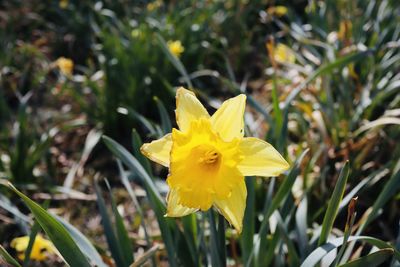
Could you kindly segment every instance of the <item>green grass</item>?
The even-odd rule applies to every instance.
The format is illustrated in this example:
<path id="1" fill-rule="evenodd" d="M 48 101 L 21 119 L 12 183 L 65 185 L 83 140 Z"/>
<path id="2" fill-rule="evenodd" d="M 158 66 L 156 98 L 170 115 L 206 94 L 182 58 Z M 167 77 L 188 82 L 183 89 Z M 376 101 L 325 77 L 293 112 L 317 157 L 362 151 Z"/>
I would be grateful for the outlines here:
<path id="1" fill-rule="evenodd" d="M 65 9 L 55 3 L 9 1 L 0 5 L 0 152 L 0 184 L 13 183 L 19 190 L 0 187 L 0 218 L 6 223 L 0 224 L 1 258 L 13 266 L 20 266 L 13 260 L 15 253 L 9 246 L 11 239 L 20 235 L 36 235 L 38 223 L 57 247 L 68 264 L 108 266 L 110 261 L 119 266 L 166 263 L 171 266 L 319 266 L 322 260 L 326 266 L 395 266 L 399 264 L 400 211 L 397 205 L 400 194 L 400 85 L 399 81 L 400 59 L 400 4 L 393 0 L 369 1 L 307 1 L 295 4 L 289 1 L 277 1 L 276 5 L 286 6 L 289 12 L 281 17 L 268 12 L 269 1 L 185 1 L 163 2 L 155 9 L 149 8 L 148 1 L 70 1 Z M 141 144 L 161 137 L 176 127 L 174 95 L 177 86 L 184 86 L 193 90 L 211 113 L 225 100 L 240 93 L 247 94 L 246 135 L 260 137 L 273 145 L 291 164 L 290 170 L 276 178 L 247 177 L 246 182 L 248 193 L 243 232 L 240 236 L 214 211 L 198 213 L 178 219 L 164 218 L 167 170 L 151 163 L 139 152 Z M 288 46 L 296 58 L 294 62 L 275 63 L 265 46 L 268 40 Z M 53 63 L 61 55 L 75 62 L 74 75 L 65 77 Z M 168 40 L 180 40 L 185 49 L 179 58 L 174 56 L 167 47 Z M 94 217 L 101 218 L 102 226 L 92 229 L 88 226 Z M 51 199 L 47 210 L 36 204 L 43 202 L 43 196 Z M 326 255 L 335 249 L 336 253 L 330 259 Z"/>

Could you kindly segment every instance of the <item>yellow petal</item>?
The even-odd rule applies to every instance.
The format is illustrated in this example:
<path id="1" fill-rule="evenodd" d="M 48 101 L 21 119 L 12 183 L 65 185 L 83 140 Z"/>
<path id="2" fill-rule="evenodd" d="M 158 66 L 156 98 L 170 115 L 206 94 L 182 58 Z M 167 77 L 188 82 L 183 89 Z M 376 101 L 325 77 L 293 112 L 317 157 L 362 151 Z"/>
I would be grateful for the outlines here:
<path id="1" fill-rule="evenodd" d="M 242 224 L 246 203 L 247 191 L 244 179 L 239 183 L 232 190 L 231 196 L 227 199 L 223 200 L 216 200 L 214 204 L 221 214 L 228 220 L 231 225 L 233 225 L 240 234 L 242 230 Z"/>
<path id="2" fill-rule="evenodd" d="M 140 149 L 143 155 L 144 155 L 153 161 L 154 161 L 164 166 L 169 167 L 170 159 L 170 153 L 172 145 L 172 141 L 171 134 L 168 134 L 163 137 L 150 143 L 146 143 L 142 145 L 141 149 Z"/>
<path id="3" fill-rule="evenodd" d="M 22 237 L 15 238 L 11 241 L 10 246 L 13 248 L 17 251 L 19 252 L 24 251 L 27 249 L 29 242 L 29 236 L 24 236 Z"/>
<path id="4" fill-rule="evenodd" d="M 240 172 L 245 176 L 257 175 L 258 176 L 277 176 L 290 167 L 286 161 L 274 147 L 270 144 L 264 141 L 257 138 L 250 137 L 248 138 L 243 138 L 239 144 L 239 148 L 243 156 L 243 160 L 237 166 Z"/>
<path id="5" fill-rule="evenodd" d="M 197 209 L 191 208 L 186 207 L 180 204 L 179 203 L 179 196 L 176 190 L 175 189 L 171 189 L 168 194 L 167 199 L 167 212 L 166 217 L 180 217 L 188 215 L 197 211 Z"/>
<path id="6" fill-rule="evenodd" d="M 243 119 L 245 109 L 246 97 L 244 94 L 242 94 L 224 102 L 219 109 L 215 112 L 211 118 L 211 122 L 215 131 L 219 133 L 222 138 L 226 141 L 230 141 L 235 138 L 239 138 L 243 137 L 244 128 L 244 117 Z"/>
<path id="7" fill-rule="evenodd" d="M 177 90 L 176 99 L 176 111 L 175 109 L 177 123 L 181 131 L 187 131 L 190 127 L 190 125 L 193 120 L 197 120 L 201 118 L 209 118 L 209 115 L 207 111 L 204 107 L 196 97 L 194 93 L 181 87 Z"/>

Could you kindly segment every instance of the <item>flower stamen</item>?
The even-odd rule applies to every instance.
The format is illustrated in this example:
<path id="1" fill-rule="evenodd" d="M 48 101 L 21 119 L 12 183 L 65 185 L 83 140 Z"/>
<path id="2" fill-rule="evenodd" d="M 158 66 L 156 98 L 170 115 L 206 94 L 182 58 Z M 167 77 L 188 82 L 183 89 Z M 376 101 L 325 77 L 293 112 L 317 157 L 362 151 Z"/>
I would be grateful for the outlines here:
<path id="1" fill-rule="evenodd" d="M 202 164 L 214 164 L 219 162 L 221 156 L 219 152 L 213 147 L 208 145 L 203 145 L 205 144 L 201 145 L 197 146 L 199 147 L 194 148 L 200 155 L 198 162 Z"/>

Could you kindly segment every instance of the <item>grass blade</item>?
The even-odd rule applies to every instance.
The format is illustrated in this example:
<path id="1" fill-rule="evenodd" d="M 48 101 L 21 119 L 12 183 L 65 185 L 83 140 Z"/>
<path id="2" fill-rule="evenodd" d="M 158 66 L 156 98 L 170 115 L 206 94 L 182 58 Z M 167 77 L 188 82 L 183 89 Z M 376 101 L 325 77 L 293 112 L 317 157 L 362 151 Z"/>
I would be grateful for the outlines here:
<path id="1" fill-rule="evenodd" d="M 166 210 L 165 202 L 163 200 L 153 181 L 150 176 L 141 165 L 126 149 L 116 142 L 107 136 L 103 136 L 103 140 L 112 153 L 119 159 L 133 172 L 137 173 L 143 182 L 150 202 L 155 213 L 158 221 L 163 240 L 166 245 L 166 251 L 167 249 L 169 263 L 171 267 L 177 266 L 176 255 L 180 251 L 175 251 L 175 245 L 174 241 L 172 237 L 172 231 L 170 225 L 172 223 L 172 219 L 168 219 L 164 217 Z"/>
<path id="2" fill-rule="evenodd" d="M 390 248 L 385 248 L 387 249 L 382 249 L 367 255 L 342 265 L 339 266 L 342 267 L 365 267 L 363 266 L 373 267 L 378 266 L 391 256 L 393 255 L 394 251 L 394 250 Z"/>
<path id="3" fill-rule="evenodd" d="M 64 226 L 71 236 L 80 249 L 90 260 L 90 261 L 98 267 L 107 267 L 107 265 L 103 262 L 102 258 L 91 242 L 75 227 L 61 217 L 54 215 L 55 218 Z"/>
<path id="4" fill-rule="evenodd" d="M 107 187 L 110 195 L 112 210 L 114 214 L 115 223 L 117 238 L 120 245 L 121 251 L 124 258 L 124 261 L 129 264 L 133 263 L 134 261 L 133 253 L 134 249 L 133 249 L 131 240 L 129 238 L 128 233 L 123 222 L 123 220 L 119 212 L 109 184 L 106 179 L 106 181 Z"/>
<path id="5" fill-rule="evenodd" d="M 343 244 L 344 237 L 340 237 L 332 240 L 325 244 L 317 248 L 312 252 L 308 256 L 301 265 L 300 267 L 309 267 L 314 266 L 324 257 L 332 250 L 337 248 Z M 369 236 L 351 236 L 348 238 L 348 242 L 359 241 L 363 241 L 368 243 L 381 249 L 389 248 L 394 250 L 394 255 L 398 261 L 400 258 L 400 253 L 391 245 L 379 239 L 374 238 Z"/>
<path id="6" fill-rule="evenodd" d="M 185 82 L 189 88 L 193 88 L 190 77 L 187 72 L 184 66 L 180 60 L 170 52 L 170 51 L 167 44 L 164 39 L 160 34 L 156 33 L 156 36 L 162 50 L 172 64 L 178 71 L 182 76 Z"/>
<path id="7" fill-rule="evenodd" d="M 379 195 L 376 201 L 375 201 L 371 212 L 364 223 L 362 224 L 357 232 L 358 233 L 362 232 L 368 224 L 372 221 L 378 216 L 379 212 L 379 211 L 386 203 L 397 191 L 400 187 L 400 171 L 397 172 L 390 177 L 389 181 L 387 181 L 383 189 Z"/>
<path id="8" fill-rule="evenodd" d="M 50 214 L 36 203 L 19 191 L 11 184 L 9 186 L 16 194 L 20 196 L 25 203 L 29 208 L 42 228 L 46 233 L 61 254 L 64 258 L 65 262 L 71 266 L 91 267 L 87 259 L 69 234 L 67 230 Z"/>
<path id="9" fill-rule="evenodd" d="M 2 257 L 7 264 L 9 264 L 15 267 L 22 267 L 18 262 L 18 261 L 13 258 L 5 249 L 4 247 L 0 245 L 0 261 Z M 1 260 L 0 262 L 1 264 Z"/>
<path id="10" fill-rule="evenodd" d="M 246 201 L 246 207 L 244 217 L 242 234 L 241 235 L 241 240 L 242 258 L 244 263 L 248 261 L 251 251 L 253 248 L 254 239 L 255 225 L 255 184 L 256 180 L 255 177 L 248 177 L 246 180 L 246 186 L 248 194 Z"/>
<path id="11" fill-rule="evenodd" d="M 261 260 L 261 255 L 260 251 L 264 250 L 264 245 L 259 243 L 263 243 L 265 239 L 261 238 L 266 236 L 268 229 L 268 222 L 269 218 L 273 213 L 283 202 L 287 197 L 287 196 L 291 191 L 291 189 L 297 177 L 300 172 L 300 165 L 309 150 L 307 149 L 299 156 L 290 172 L 279 188 L 277 192 L 273 198 L 265 213 L 264 218 L 261 224 L 257 240 L 256 240 L 247 262 L 246 266 L 251 266 L 252 259 L 253 255 L 259 255 L 259 260 Z M 256 252 L 255 249 L 257 247 L 259 251 Z"/>
<path id="12" fill-rule="evenodd" d="M 155 245 L 147 251 L 132 264 L 131 263 L 130 267 L 138 267 L 143 265 L 148 259 L 153 258 L 153 257 L 158 250 L 159 249 L 159 245 Z"/>
<path id="13" fill-rule="evenodd" d="M 111 221 L 108 214 L 104 198 L 103 197 L 99 186 L 98 185 L 97 181 L 95 181 L 94 186 L 97 197 L 97 202 L 102 221 L 101 221 L 104 228 L 104 231 L 109 249 L 114 260 L 117 266 L 124 267 L 129 265 L 125 260 L 124 256 L 116 235 L 115 230 Z"/>
<path id="14" fill-rule="evenodd" d="M 328 205 L 328 207 L 323 220 L 321 234 L 319 239 L 318 244 L 319 245 L 325 244 L 331 231 L 333 226 L 333 224 L 335 219 L 338 211 L 341 200 L 342 200 L 349 173 L 349 162 L 347 161 L 341 171 L 339 177 Z"/>
<path id="15" fill-rule="evenodd" d="M 343 242 L 342 246 L 337 254 L 335 261 L 332 266 L 337 266 L 341 259 L 345 251 L 348 239 L 351 234 L 353 225 L 354 225 L 355 220 L 356 216 L 355 207 L 358 197 L 354 198 L 353 198 L 348 207 L 348 212 L 347 219 L 345 227 Z"/>
<path id="16" fill-rule="evenodd" d="M 114 155 L 118 158 L 132 171 L 137 173 L 142 178 L 146 185 L 152 193 L 158 199 L 160 203 L 164 203 L 163 199 L 157 189 L 154 183 L 151 178 L 142 166 L 131 154 L 131 153 L 115 141 L 107 136 L 103 136 L 103 140 L 106 145 Z"/>
<path id="17" fill-rule="evenodd" d="M 328 73 L 332 72 L 334 69 L 345 66 L 352 62 L 355 62 L 362 59 L 371 54 L 372 54 L 373 50 L 366 50 L 368 51 L 364 51 L 352 54 L 339 58 L 333 62 L 327 64 L 320 67 L 308 77 L 308 78 L 295 88 L 294 88 L 285 100 L 284 105 L 285 108 L 291 103 L 306 85 L 307 85 L 319 76 Z"/>
<path id="18" fill-rule="evenodd" d="M 168 113 L 164 105 L 161 100 L 157 97 L 154 97 L 154 102 L 155 100 L 160 116 L 161 122 L 161 126 L 164 135 L 171 132 L 172 126 L 170 118 Z"/>
<path id="19" fill-rule="evenodd" d="M 27 249 L 25 251 L 24 255 L 23 266 L 29 266 L 30 258 L 33 246 L 37 235 L 40 230 L 40 226 L 36 220 L 34 224 L 32 227 L 31 232 L 29 236 L 29 240 Z"/>
<path id="20" fill-rule="evenodd" d="M 216 225 L 214 212 L 211 208 L 208 212 L 208 215 L 210 223 L 210 248 L 211 260 L 212 266 L 218 267 L 222 267 L 223 265 L 221 261 L 220 255 L 221 253 L 218 240 L 218 235 L 216 227 Z"/>
<path id="21" fill-rule="evenodd" d="M 132 129 L 132 138 L 133 154 L 136 159 L 137 159 L 147 172 L 151 174 L 151 166 L 149 160 L 141 153 L 140 148 L 143 143 L 141 138 L 136 129 Z"/>

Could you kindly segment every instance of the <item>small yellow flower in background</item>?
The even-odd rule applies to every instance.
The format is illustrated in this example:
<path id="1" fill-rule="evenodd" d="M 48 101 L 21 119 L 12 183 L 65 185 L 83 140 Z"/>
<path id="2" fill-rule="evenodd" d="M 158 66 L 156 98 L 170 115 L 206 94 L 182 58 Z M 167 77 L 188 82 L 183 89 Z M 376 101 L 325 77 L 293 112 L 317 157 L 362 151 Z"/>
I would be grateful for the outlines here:
<path id="1" fill-rule="evenodd" d="M 349 20 L 343 20 L 345 21 L 341 21 L 339 26 L 338 37 L 339 40 L 343 41 L 347 39 L 350 39 L 352 34 L 352 26 L 353 26 L 351 21 Z"/>
<path id="2" fill-rule="evenodd" d="M 59 3 L 60 8 L 64 9 L 68 7 L 68 5 L 69 1 L 67 0 L 60 0 Z"/>
<path id="3" fill-rule="evenodd" d="M 54 254 L 55 252 L 55 248 L 52 242 L 48 240 L 43 238 L 41 235 L 37 235 L 34 242 L 31 252 L 30 258 L 34 260 L 41 261 L 45 260 L 48 256 L 50 254 Z M 29 236 L 24 236 L 22 237 L 14 238 L 11 242 L 11 247 L 12 247 L 17 251 L 18 255 L 19 260 L 24 260 L 24 256 L 25 251 L 28 247 L 29 241 Z"/>
<path id="4" fill-rule="evenodd" d="M 70 59 L 63 57 L 61 57 L 56 60 L 56 64 L 57 66 L 64 75 L 68 76 L 72 75 L 73 70 L 74 66 L 74 62 Z"/>
<path id="5" fill-rule="evenodd" d="M 294 52 L 287 46 L 283 44 L 280 43 L 275 46 L 272 45 L 272 47 L 267 47 L 269 53 L 272 53 L 273 57 L 276 62 L 283 63 L 294 63 L 296 59 L 295 56 Z"/>
<path id="6" fill-rule="evenodd" d="M 161 7 L 163 3 L 162 2 L 161 0 L 157 0 L 153 2 L 147 4 L 146 9 L 151 12 L 152 11 L 153 11 Z"/>
<path id="7" fill-rule="evenodd" d="M 220 108 L 211 116 L 192 92 L 183 88 L 178 88 L 176 98 L 176 118 L 179 129 L 172 129 L 172 133 L 150 143 L 144 144 L 141 148 L 142 153 L 150 159 L 169 168 L 169 175 L 167 180 L 170 190 L 167 197 L 167 217 L 181 217 L 200 210 L 205 211 L 214 206 L 236 229 L 240 234 L 245 209 L 247 193 L 244 176 L 277 176 L 290 167 L 285 160 L 270 144 L 257 138 L 244 137 L 244 116 L 246 96 L 242 94 L 224 102 Z"/>
<path id="8" fill-rule="evenodd" d="M 131 36 L 134 38 L 139 38 L 141 34 L 141 31 L 138 29 L 133 29 L 131 32 Z"/>
<path id="9" fill-rule="evenodd" d="M 184 52 L 184 48 L 181 42 L 182 41 L 176 40 L 178 41 L 168 41 L 167 44 L 169 49 L 171 53 L 177 57 L 181 57 L 179 56 Z"/>
<path id="10" fill-rule="evenodd" d="M 267 13 L 272 16 L 274 15 L 280 17 L 281 17 L 287 14 L 288 12 L 288 11 L 287 7 L 283 6 L 272 6 L 267 9 Z"/>

